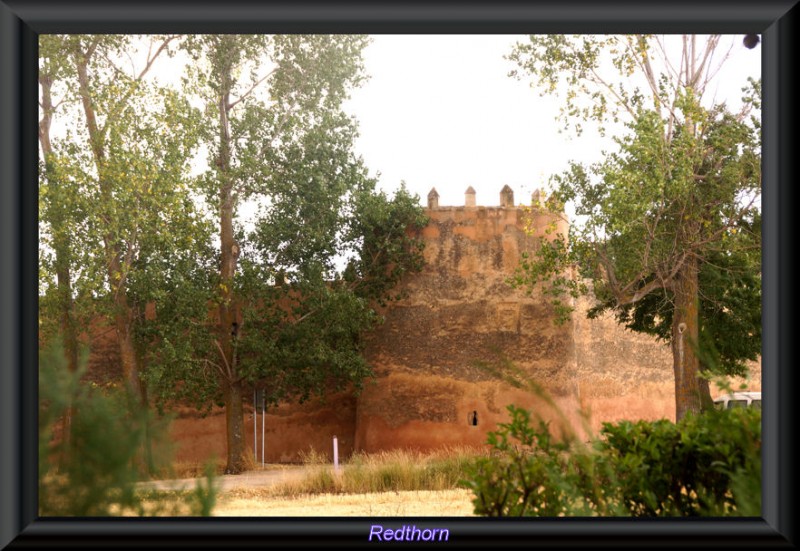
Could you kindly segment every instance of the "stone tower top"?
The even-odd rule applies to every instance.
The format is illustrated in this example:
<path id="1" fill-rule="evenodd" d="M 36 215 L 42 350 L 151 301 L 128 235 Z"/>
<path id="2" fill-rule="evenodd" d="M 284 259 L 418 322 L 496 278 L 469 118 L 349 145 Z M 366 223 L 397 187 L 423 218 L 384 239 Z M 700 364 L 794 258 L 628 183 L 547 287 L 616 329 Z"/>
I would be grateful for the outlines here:
<path id="1" fill-rule="evenodd" d="M 430 191 L 428 195 L 428 208 L 434 209 L 439 207 L 438 203 L 439 195 L 434 186 Z"/>
<path id="2" fill-rule="evenodd" d="M 532 206 L 542 208 L 545 206 L 545 194 L 542 190 L 537 188 L 532 194 L 531 203 Z"/>
<path id="3" fill-rule="evenodd" d="M 476 191 L 470 185 L 465 192 L 465 206 L 470 207 L 476 207 Z"/>
<path id="4" fill-rule="evenodd" d="M 432 187 L 427 196 L 427 209 L 459 209 L 465 207 L 451 206 L 441 206 L 439 202 L 440 196 L 435 187 Z M 514 192 L 509 185 L 504 185 L 500 192 L 500 208 L 516 208 L 514 200 Z M 477 193 L 473 186 L 469 186 L 465 191 L 465 201 L 464 206 L 468 208 L 477 208 L 476 197 Z M 538 190 L 534 192 L 534 198 L 537 192 L 542 194 L 541 197 L 544 198 L 544 194 Z M 493 206 L 483 207 L 484 208 L 498 208 Z"/>
<path id="5" fill-rule="evenodd" d="M 504 185 L 500 193 L 500 206 L 505 207 L 514 207 L 514 202 L 513 191 L 508 185 Z"/>

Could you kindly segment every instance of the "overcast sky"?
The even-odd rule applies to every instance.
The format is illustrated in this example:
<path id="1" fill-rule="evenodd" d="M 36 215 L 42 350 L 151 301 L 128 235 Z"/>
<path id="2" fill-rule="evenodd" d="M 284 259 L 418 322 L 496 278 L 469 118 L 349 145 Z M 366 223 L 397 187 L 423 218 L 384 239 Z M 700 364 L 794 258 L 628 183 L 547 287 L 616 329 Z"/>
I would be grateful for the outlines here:
<path id="1" fill-rule="evenodd" d="M 570 159 L 588 162 L 599 160 L 601 149 L 610 147 L 590 131 L 579 139 L 560 133 L 555 117 L 561 104 L 557 98 L 541 96 L 525 82 L 507 76 L 515 64 L 504 59 L 516 41 L 525 40 L 526 36 L 496 35 L 407 35 L 401 36 L 377 35 L 364 52 L 366 71 L 372 78 L 353 94 L 347 108 L 359 120 L 360 134 L 356 149 L 373 173 L 381 172 L 380 185 L 387 191 L 398 187 L 401 180 L 426 203 L 427 192 L 435 185 L 440 197 L 440 205 L 463 205 L 465 188 L 472 186 L 477 192 L 477 205 L 499 205 L 499 191 L 506 183 L 514 189 L 516 202 L 529 203 L 532 190 L 544 185 L 549 175 L 562 171 Z M 737 105 L 748 76 L 761 77 L 761 48 L 745 49 L 741 35 L 729 38 L 734 48 L 712 91 L 718 100 L 728 100 L 730 107 Z"/>
<path id="2" fill-rule="evenodd" d="M 374 176 L 380 173 L 380 186 L 388 192 L 398 188 L 401 181 L 426 204 L 428 191 L 435 186 L 440 196 L 439 205 L 463 205 L 465 188 L 472 186 L 477 192 L 477 205 L 499 205 L 499 190 L 508 183 L 514 191 L 516 203 L 529 203 L 532 190 L 545 186 L 550 175 L 565 170 L 569 160 L 596 162 L 612 144 L 599 138 L 595 132 L 587 131 L 579 138 L 558 131 L 562 125 L 554 119 L 563 101 L 557 96 L 541 96 L 528 82 L 507 76 L 516 65 L 504 58 L 516 42 L 528 40 L 525 35 L 375 35 L 364 51 L 365 70 L 371 78 L 354 92 L 345 109 L 358 120 L 360 135 L 355 147 Z M 735 35 L 722 42 L 724 46 L 733 44 L 731 55 L 709 93 L 719 101 L 727 100 L 730 107 L 736 108 L 748 76 L 760 78 L 761 47 L 748 50 L 742 44 L 742 35 Z M 185 57 L 178 56 L 174 59 L 160 59 L 153 72 L 158 78 L 178 84 Z M 253 209 L 244 204 L 240 212 L 246 217 Z M 204 162 L 195 167 L 198 172 L 206 169 Z M 56 119 L 56 134 L 63 121 Z M 207 154 L 201 153 L 198 158 L 205 160 Z"/>

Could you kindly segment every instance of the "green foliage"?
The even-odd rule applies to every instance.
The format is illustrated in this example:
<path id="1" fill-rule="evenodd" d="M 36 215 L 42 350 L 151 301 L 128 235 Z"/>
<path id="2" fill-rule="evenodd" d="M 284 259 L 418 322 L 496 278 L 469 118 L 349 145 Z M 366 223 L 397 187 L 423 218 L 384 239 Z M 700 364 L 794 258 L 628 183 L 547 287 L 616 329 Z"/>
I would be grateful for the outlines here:
<path id="1" fill-rule="evenodd" d="M 122 318 L 134 339 L 119 335 L 124 347 L 135 344 L 136 352 L 122 355 L 127 373 L 137 375 L 160 407 L 179 399 L 204 409 L 224 400 L 224 385 L 267 384 L 270 403 L 291 397 L 302 399 L 334 387 L 357 386 L 372 372 L 362 355 L 362 335 L 380 321 L 374 306 L 398 297 L 393 289 L 405 273 L 421 269 L 421 244 L 412 234 L 424 224 L 417 198 L 403 189 L 392 197 L 376 191 L 376 183 L 353 151 L 357 123 L 341 108 L 351 89 L 365 80 L 361 53 L 369 39 L 362 35 L 206 35 L 151 37 L 71 35 L 41 38 L 40 65 L 46 78 L 51 80 L 55 106 L 45 112 L 63 117 L 67 130 L 43 161 L 40 194 L 40 228 L 46 248 L 40 256 L 42 341 L 54 336 L 66 311 L 79 323 L 101 316 Z M 159 56 L 175 54 L 176 46 L 192 58 L 179 91 L 145 77 Z M 208 169 L 197 177 L 189 176 L 197 150 L 204 146 L 208 153 Z M 240 220 L 237 210 L 245 198 L 261 207 L 253 220 Z M 212 240 L 219 227 L 219 246 Z"/>
<path id="2" fill-rule="evenodd" d="M 586 121 L 597 127 L 602 136 L 611 131 L 613 149 L 602 152 L 602 160 L 587 166 L 573 162 L 565 172 L 551 177 L 552 202 L 575 209 L 568 235 L 551 235 L 534 254 L 524 258 L 511 283 L 529 290 L 538 289 L 553 302 L 559 322 L 564 322 L 574 309 L 573 299 L 585 294 L 593 304 L 588 311 L 590 318 L 608 310 L 630 329 L 669 339 L 682 335 L 673 352 L 676 380 L 676 418 L 708 406 L 710 395 L 698 376 L 701 370 L 719 369 L 729 374 L 742 374 L 745 360 L 756 358 L 760 351 L 760 230 L 761 138 L 757 111 L 761 102 L 760 82 L 749 79 L 740 111 L 735 114 L 706 95 L 725 58 L 715 57 L 725 37 L 629 35 L 619 36 L 590 36 L 542 35 L 516 45 L 509 57 L 520 67 L 514 76 L 528 75 L 542 94 L 557 94 L 562 101 L 561 120 L 579 136 Z"/>
<path id="3" fill-rule="evenodd" d="M 406 274 L 420 271 L 423 266 L 422 252 L 424 244 L 415 234 L 427 225 L 427 218 L 423 215 L 418 196 L 409 194 L 403 182 L 400 188 L 390 200 L 384 192 L 375 192 L 372 185 L 355 195 L 353 214 L 348 221 L 348 230 L 344 238 L 357 255 L 348 264 L 343 274 L 344 281 L 353 288 L 358 296 L 375 301 L 384 306 L 387 300 L 403 298 L 403 293 L 395 293 L 395 288 Z"/>
<path id="4" fill-rule="evenodd" d="M 196 61 L 187 74 L 188 85 L 207 106 L 198 136 L 209 146 L 209 169 L 195 182 L 209 204 L 217 206 L 221 216 L 230 209 L 233 237 L 240 250 L 231 279 L 222 280 L 219 254 L 208 254 L 209 227 L 198 222 L 192 247 L 142 256 L 153 269 L 136 280 L 135 297 L 156 302 L 156 320 L 138 319 L 138 338 L 147 367 L 143 377 L 159 404 L 178 398 L 205 409 L 222 400 L 220 379 L 266 386 L 268 404 L 291 398 L 302 400 L 332 388 L 357 387 L 372 373 L 362 353 L 362 335 L 380 321 L 374 306 L 396 297 L 392 290 L 404 274 L 421 269 L 421 244 L 411 233 L 425 224 L 417 199 L 403 188 L 392 197 L 375 190 L 376 184 L 352 150 L 357 125 L 341 108 L 351 89 L 364 81 L 361 51 L 369 39 L 356 35 L 197 35 L 183 39 L 182 46 Z M 209 312 L 222 303 L 241 314 L 229 357 L 223 356 L 222 328 Z M 236 215 L 240 200 L 251 199 L 261 206 L 249 225 Z"/>
<path id="5" fill-rule="evenodd" d="M 281 303 L 271 303 L 261 306 L 254 301 L 246 310 L 242 333 L 236 346 L 242 374 L 250 379 L 266 382 L 268 404 L 274 404 L 283 399 L 296 398 L 303 401 L 312 394 L 320 395 L 333 387 L 342 387 L 351 381 L 357 385 L 371 373 L 361 352 L 361 334 L 375 323 L 375 315 L 366 302 L 347 290 L 318 280 L 318 285 L 305 284 L 291 294 Z"/>
<path id="6" fill-rule="evenodd" d="M 180 400 L 202 409 L 211 407 L 216 391 L 216 373 L 209 361 L 217 355 L 212 343 L 213 327 L 209 319 L 209 311 L 215 297 L 214 290 L 216 279 L 213 275 L 215 256 L 208 241 L 209 230 L 198 220 L 197 232 L 193 236 L 192 249 L 177 247 L 173 249 L 153 251 L 143 255 L 150 263 L 136 275 L 133 290 L 138 310 L 136 336 L 144 366 L 142 377 L 159 406 L 174 400 Z M 155 316 L 149 319 L 143 310 L 148 302 L 155 308 Z"/>
<path id="7" fill-rule="evenodd" d="M 405 273 L 419 270 L 422 266 L 420 241 L 408 234 L 423 224 L 421 210 L 415 198 L 401 190 L 391 199 L 367 187 L 356 191 L 353 210 L 340 213 L 336 223 L 326 230 L 339 244 L 334 252 L 340 254 L 350 252 L 353 256 L 342 275 L 329 269 L 334 261 L 333 256 L 318 256 L 319 249 L 312 248 L 295 271 L 292 264 L 279 264 L 280 254 L 272 255 L 275 263 L 266 266 L 244 258 L 237 294 L 241 299 L 244 321 L 236 344 L 242 375 L 253 381 L 269 381 L 266 386 L 269 404 L 291 397 L 304 400 L 313 394 L 320 395 L 332 388 L 345 388 L 349 383 L 358 388 L 371 371 L 363 356 L 363 335 L 381 321 L 374 305 L 396 297 L 394 287 Z M 263 257 L 267 257 L 265 242 L 257 241 Z M 303 250 L 296 243 L 295 254 Z"/>
<path id="8" fill-rule="evenodd" d="M 218 492 L 218 487 L 216 483 L 216 474 L 213 462 L 208 462 L 204 468 L 204 478 L 198 480 L 194 489 L 187 500 L 190 510 L 190 515 L 206 517 L 212 515 L 212 511 L 216 504 L 216 500 Z"/>
<path id="9" fill-rule="evenodd" d="M 653 112 L 642 112 L 629 127 L 632 133 L 617 139 L 621 151 L 608 155 L 605 162 L 588 167 L 574 164 L 568 172 L 554 178 L 557 200 L 574 204 L 579 221 L 570 227 L 569 236 L 555 235 L 532 255 L 524 257 L 511 283 L 529 288 L 541 283 L 564 320 L 571 311 L 563 297 L 587 294 L 586 280 L 591 282 L 596 304 L 589 312 L 590 318 L 610 309 L 627 328 L 671 340 L 676 304 L 672 286 L 687 256 L 700 258 L 699 279 L 699 313 L 700 343 L 694 343 L 697 350 L 716 349 L 716 363 L 729 374 L 741 374 L 744 368 L 742 361 L 755 359 L 760 351 L 761 332 L 760 299 L 760 215 L 757 199 L 760 183 L 759 141 L 752 128 L 721 109 L 714 112 L 698 111 L 694 114 L 702 119 L 703 132 L 689 138 L 679 129 L 671 142 L 664 142 L 665 125 Z M 694 159 L 701 150 L 704 158 L 688 166 L 683 159 Z M 578 269 L 579 279 L 566 276 L 573 265 Z"/>
<path id="10" fill-rule="evenodd" d="M 699 274 L 700 289 L 699 306 L 700 327 L 699 342 L 694 348 L 704 370 L 713 373 L 742 376 L 747 374 L 746 360 L 754 361 L 759 358 L 761 347 L 761 291 L 760 258 L 744 250 L 733 250 L 726 253 L 709 250 L 708 261 L 702 264 Z M 671 338 L 674 311 L 671 293 L 662 289 L 653 291 L 634 304 L 621 307 L 614 311 L 619 322 L 632 330 L 649 334 L 668 342 Z M 593 317 L 610 308 L 610 302 L 594 307 L 589 315 Z M 752 229 L 752 234 L 760 234 L 760 216 L 757 216 Z"/>
<path id="11" fill-rule="evenodd" d="M 634 516 L 670 515 L 675 516 L 752 514 L 760 509 L 761 421 L 760 408 L 736 408 L 731 410 L 711 410 L 700 415 L 689 415 L 677 425 L 668 421 L 605 424 L 602 432 L 603 438 L 598 449 L 609 457 L 611 467 L 615 470 L 619 484 L 619 499 L 626 503 Z"/>
<path id="12" fill-rule="evenodd" d="M 171 511 L 164 502 L 147 505 L 136 485 L 145 469 L 144 456 L 147 439 L 151 445 L 146 448 L 158 451 L 157 458 L 165 465 L 169 460 L 168 418 L 156 418 L 139 404 L 139 400 L 123 391 L 88 386 L 80 380 L 81 371 L 73 375 L 67 371 L 62 349 L 56 342 L 41 351 L 39 387 L 40 404 L 39 425 L 39 513 L 44 516 L 90 516 L 167 514 Z M 216 491 L 210 476 L 187 502 L 194 514 L 208 515 L 213 507 Z M 54 427 L 70 411 L 70 440 L 54 439 Z M 86 369 L 84 357 L 81 370 Z"/>
<path id="13" fill-rule="evenodd" d="M 475 493 L 474 505 L 476 514 L 494 516 L 760 516 L 761 468 L 761 418 L 759 409 L 712 410 L 699 415 L 689 415 L 677 424 L 666 421 L 605 423 L 600 438 L 587 445 L 570 438 L 555 440 L 545 422 L 532 427 L 530 413 L 510 405 L 511 421 L 488 435 L 492 455 L 478 460 L 464 483 Z"/>
<path id="14" fill-rule="evenodd" d="M 44 159 L 40 188 L 40 231 L 43 237 L 40 329 L 44 341 L 54 335 L 57 318 L 69 314 L 76 326 L 97 322 L 98 317 L 126 316 L 130 333 L 139 337 L 139 356 L 150 360 L 150 340 L 178 333 L 175 319 L 164 315 L 145 323 L 145 307 L 175 293 L 178 279 L 195 277 L 196 265 L 208 264 L 214 258 L 210 250 L 210 227 L 195 203 L 194 180 L 187 175 L 200 135 L 200 114 L 183 93 L 144 78 L 161 54 L 170 55 L 176 37 L 96 35 L 42 36 L 40 44 L 40 65 L 51 80 L 56 108 L 51 111 L 65 129 L 52 143 L 53 152 Z M 123 358 L 132 375 L 138 375 L 138 363 L 128 355 Z M 53 271 L 59 274 L 58 295 L 52 287 Z M 127 334 L 119 339 L 131 343 Z"/>
<path id="15" fill-rule="evenodd" d="M 545 423 L 541 420 L 537 429 L 530 425 L 530 412 L 512 406 L 508 408 L 513 420 L 507 424 L 500 424 L 498 431 L 489 433 L 487 441 L 492 448 L 492 455 L 478 460 L 474 470 L 470 472 L 465 483 L 476 495 L 474 502 L 476 514 L 491 516 L 558 516 L 569 511 L 572 498 L 565 482 L 569 482 L 568 476 L 559 481 L 557 475 L 563 472 L 568 466 L 565 456 L 568 446 L 553 439 Z"/>

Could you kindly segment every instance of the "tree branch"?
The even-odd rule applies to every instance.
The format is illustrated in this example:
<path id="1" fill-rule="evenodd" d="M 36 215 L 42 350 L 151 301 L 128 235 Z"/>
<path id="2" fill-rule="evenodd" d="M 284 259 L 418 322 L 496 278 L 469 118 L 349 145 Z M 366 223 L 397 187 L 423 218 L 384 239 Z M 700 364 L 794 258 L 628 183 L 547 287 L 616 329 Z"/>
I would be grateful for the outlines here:
<path id="1" fill-rule="evenodd" d="M 156 52 L 150 58 L 150 51 L 148 53 L 148 57 L 146 65 L 136 78 L 136 80 L 141 80 L 149 71 L 157 57 L 165 50 L 169 43 L 178 38 L 179 35 L 171 35 L 166 38 L 160 45 Z M 149 47 L 152 51 L 152 40 Z"/>
<path id="2" fill-rule="evenodd" d="M 227 104 L 227 108 L 229 111 L 236 105 L 247 97 L 253 92 L 256 87 L 277 71 L 277 67 L 276 67 L 256 82 L 245 92 L 236 100 Z"/>
<path id="3" fill-rule="evenodd" d="M 170 42 L 176 39 L 179 35 L 173 35 L 166 38 L 161 44 L 151 58 L 148 51 L 148 60 L 146 65 L 138 76 L 134 77 L 133 81 L 124 95 L 110 110 L 106 118 L 106 123 L 100 131 L 100 136 L 105 136 L 109 122 L 115 119 L 135 90 L 139 83 L 152 67 L 156 59 L 166 48 Z M 150 47 L 152 51 L 152 41 Z"/>
<path id="4" fill-rule="evenodd" d="M 597 251 L 600 258 L 600 265 L 604 278 L 617 302 L 617 307 L 636 303 L 657 288 L 667 288 L 685 262 L 687 254 L 683 254 L 673 263 L 672 268 L 665 277 L 658 269 L 651 273 L 656 277 L 640 288 L 632 289 L 642 281 L 649 272 L 641 271 L 623 288 L 621 288 L 611 263 L 604 251 L 598 246 Z"/>
<path id="5" fill-rule="evenodd" d="M 590 81 L 600 85 L 607 89 L 615 98 L 617 102 L 618 106 L 624 107 L 627 112 L 634 118 L 637 117 L 635 113 L 628 103 L 623 100 L 613 87 L 606 82 L 596 71 L 593 67 L 591 72 L 595 79 L 589 79 Z"/>
<path id="6" fill-rule="evenodd" d="M 213 341 L 220 353 L 221 358 L 223 359 L 224 365 L 225 370 L 220 371 L 223 376 L 227 378 L 228 381 L 233 381 L 234 378 L 231 367 L 218 340 L 214 339 Z"/>

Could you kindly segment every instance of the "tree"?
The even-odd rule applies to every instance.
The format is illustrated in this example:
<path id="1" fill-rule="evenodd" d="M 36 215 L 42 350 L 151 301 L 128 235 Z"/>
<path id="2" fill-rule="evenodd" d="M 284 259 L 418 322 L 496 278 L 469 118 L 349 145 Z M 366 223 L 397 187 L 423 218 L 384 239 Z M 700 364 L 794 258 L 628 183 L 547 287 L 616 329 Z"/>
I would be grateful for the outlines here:
<path id="1" fill-rule="evenodd" d="M 751 111 L 760 107 L 760 84 L 751 80 L 740 112 L 733 114 L 723 105 L 705 105 L 707 87 L 727 57 L 712 63 L 721 48 L 721 37 L 682 36 L 673 45 L 665 38 L 641 35 L 600 37 L 532 36 L 529 43 L 517 45 L 510 57 L 549 94 L 566 85 L 563 119 L 579 134 L 585 121 L 595 121 L 605 133 L 607 122 L 624 123 L 625 130 L 614 138 L 617 149 L 589 168 L 573 162 L 567 172 L 552 179 L 556 187 L 553 200 L 558 203 L 573 202 L 579 222 L 572 225 L 568 236 L 557 236 L 522 263 L 516 280 L 521 286 L 545 282 L 564 314 L 571 309 L 562 302 L 565 292 L 575 297 L 589 289 L 582 281 L 565 276 L 568 266 L 577 266 L 579 276 L 591 281 L 597 302 L 590 315 L 611 309 L 631 329 L 652 333 L 671 341 L 678 420 L 711 404 L 708 382 L 701 375 L 701 357 L 709 368 L 715 359 L 729 372 L 741 367 L 741 359 L 754 358 L 760 346 L 760 124 Z"/>
<path id="2" fill-rule="evenodd" d="M 46 285 L 52 271 L 56 272 L 60 326 L 71 371 L 77 358 L 77 318 L 88 323 L 99 315 L 112 319 L 117 335 L 125 387 L 140 398 L 140 406 L 147 408 L 146 388 L 141 379 L 143 350 L 136 338 L 148 304 L 161 297 L 177 269 L 168 261 L 187 257 L 196 262 L 210 235 L 192 201 L 188 169 L 198 138 L 198 114 L 178 93 L 145 79 L 157 59 L 177 37 L 153 37 L 140 69 L 134 63 L 147 41 L 137 36 L 43 36 L 40 49 L 42 114 L 40 137 L 43 153 L 40 208 L 43 239 L 44 319 L 50 317 L 52 288 Z M 65 105 L 60 134 L 51 140 L 51 121 L 57 105 Z M 61 97 L 55 105 L 52 93 L 57 86 Z"/>
<path id="3" fill-rule="evenodd" d="M 143 79 L 159 55 L 164 52 L 175 37 L 163 37 L 153 53 L 149 52 L 144 68 L 131 74 L 121 69 L 115 62 L 132 44 L 131 36 L 72 36 L 64 42 L 77 83 L 78 98 L 83 109 L 84 138 L 90 152 L 92 165 L 85 168 L 96 183 L 92 199 L 98 229 L 101 235 L 107 284 L 113 303 L 113 317 L 119 345 L 121 362 L 126 384 L 132 389 L 140 391 L 140 368 L 135 345 L 133 327 L 136 315 L 127 293 L 127 283 L 141 240 L 140 234 L 148 227 L 142 216 L 153 215 L 159 201 L 149 201 L 148 196 L 152 197 L 152 180 L 165 175 L 161 169 L 171 172 L 175 165 L 167 161 L 169 154 L 155 143 L 159 135 L 155 123 L 145 129 L 142 125 L 142 104 L 135 106 L 134 101 L 144 87 Z M 154 159 L 158 150 L 165 153 L 160 159 Z"/>
<path id="4" fill-rule="evenodd" d="M 54 339 L 41 349 L 39 365 L 39 477 L 38 514 L 45 516 L 117 516 L 122 515 L 157 516 L 190 514 L 208 516 L 217 496 L 212 474 L 207 474 L 204 485 L 198 482 L 193 492 L 177 499 L 146 498 L 137 484 L 144 473 L 140 472 L 143 445 L 148 440 L 155 440 L 165 466 L 170 459 L 169 436 L 165 419 L 155 419 L 150 412 L 140 406 L 137 395 L 131 395 L 126 388 L 105 388 L 80 380 L 86 369 L 86 355 L 82 357 L 77 370 L 71 373 L 64 367 L 66 362 L 58 340 Z M 64 416 L 65 410 L 76 405 L 73 428 L 73 442 L 53 441 L 52 436 L 54 423 Z"/>
<path id="5" fill-rule="evenodd" d="M 412 235 L 426 224 L 417 197 L 409 195 L 403 187 L 391 199 L 373 189 L 374 181 L 365 180 L 363 189 L 354 189 L 351 208 L 342 210 L 331 219 L 327 228 L 318 227 L 313 240 L 294 245 L 291 253 L 269 249 L 276 233 L 265 220 L 259 225 L 253 240 L 258 256 L 272 258 L 273 262 L 256 264 L 249 262 L 244 266 L 241 291 L 244 322 L 237 345 L 242 373 L 266 391 L 265 398 L 269 406 L 287 399 L 305 400 L 312 395 L 322 395 L 334 388 L 342 389 L 352 385 L 359 390 L 363 380 L 373 374 L 363 355 L 363 335 L 381 322 L 374 305 L 401 298 L 393 289 L 405 274 L 422 268 L 422 243 Z M 351 257 L 342 271 L 335 266 L 348 251 Z M 320 243 L 330 242 L 330 251 L 320 254 Z"/>
<path id="6" fill-rule="evenodd" d="M 53 255 L 42 255 L 44 272 L 56 272 L 54 308 L 49 308 L 51 301 L 44 300 L 42 306 L 47 318 L 51 310 L 55 310 L 53 317 L 58 319 L 58 332 L 62 335 L 66 367 L 70 373 L 75 374 L 78 368 L 78 340 L 74 308 L 72 275 L 75 262 L 75 228 L 78 222 L 75 215 L 80 212 L 75 200 L 77 193 L 72 185 L 74 181 L 64 169 L 65 163 L 54 147 L 51 132 L 53 119 L 62 102 L 53 103 L 53 85 L 64 77 L 65 67 L 57 61 L 58 52 L 63 46 L 63 38 L 55 35 L 41 37 L 40 48 L 40 66 L 39 77 L 41 118 L 39 124 L 39 143 L 41 148 L 40 167 L 40 218 L 49 224 L 49 231 L 42 236 L 50 246 Z M 71 406 L 64 409 L 62 436 L 65 443 L 70 441 L 70 420 L 75 410 Z M 56 333 L 53 329 L 44 328 L 46 333 Z"/>
<path id="7" fill-rule="evenodd" d="M 192 182 L 186 174 L 198 140 L 199 113 L 174 91 L 145 78 L 157 59 L 177 37 L 152 37 L 141 68 L 135 69 L 135 59 L 148 42 L 137 36 L 47 36 L 42 39 L 42 76 L 43 115 L 41 136 L 50 126 L 50 86 L 59 84 L 61 97 L 59 103 L 67 105 L 57 139 L 43 141 L 43 150 L 52 150 L 60 154 L 44 155 L 42 190 L 42 227 L 45 235 L 53 235 L 50 245 L 58 244 L 55 237 L 63 233 L 73 240 L 80 238 L 80 250 L 72 251 L 71 260 L 79 287 L 66 293 L 73 302 L 89 308 L 88 318 L 101 314 L 111 317 L 118 337 L 122 370 L 126 384 L 146 399 L 140 383 L 142 368 L 135 335 L 147 304 L 163 293 L 164 282 L 174 270 L 164 258 L 183 256 L 195 257 L 209 236 L 192 198 Z M 60 249 L 54 246 L 56 259 Z"/>
<path id="8" fill-rule="evenodd" d="M 220 248 L 214 275 L 184 277 L 183 290 L 166 299 L 170 310 L 196 322 L 183 327 L 150 332 L 152 371 L 147 381 L 160 389 L 162 398 L 194 396 L 196 405 L 219 401 L 226 407 L 227 473 L 239 473 L 245 466 L 243 397 L 248 384 L 269 382 L 269 402 L 323 392 L 333 385 L 357 384 L 371 372 L 360 353 L 360 335 L 378 320 L 368 301 L 387 295 L 386 284 L 421 261 L 414 241 L 405 232 L 421 219 L 415 200 L 402 191 L 392 200 L 374 192 L 374 184 L 352 151 L 356 124 L 341 109 L 350 89 L 364 79 L 360 52 L 367 43 L 366 37 L 346 35 L 277 36 L 205 35 L 187 38 L 186 48 L 194 61 L 191 77 L 207 106 L 204 139 L 209 151 L 209 169 L 202 178 L 206 200 L 216 209 Z M 346 280 L 337 264 L 358 256 L 358 250 L 378 247 L 377 239 L 384 239 L 388 248 L 379 255 L 381 264 L 354 259 Z M 254 228 L 245 227 L 237 213 L 244 199 L 259 203 L 261 210 Z M 190 297 L 209 297 L 218 310 L 210 322 L 202 312 L 202 303 Z M 358 215 L 372 216 L 371 235 L 363 236 L 356 222 Z"/>

